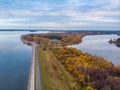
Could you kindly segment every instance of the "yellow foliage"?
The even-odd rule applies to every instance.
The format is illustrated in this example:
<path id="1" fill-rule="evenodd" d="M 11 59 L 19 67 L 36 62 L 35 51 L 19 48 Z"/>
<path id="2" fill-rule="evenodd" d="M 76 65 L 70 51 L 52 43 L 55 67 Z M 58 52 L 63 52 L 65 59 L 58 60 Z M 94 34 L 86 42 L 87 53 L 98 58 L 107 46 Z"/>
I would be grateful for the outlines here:
<path id="1" fill-rule="evenodd" d="M 94 89 L 93 88 L 89 86 L 85 89 L 88 90 L 96 90 Z"/>
<path id="2" fill-rule="evenodd" d="M 74 48 L 57 48 L 55 52 L 54 50 L 54 53 L 56 57 L 57 58 L 58 58 L 65 67 L 66 70 L 72 74 L 81 85 L 86 86 L 87 86 L 87 89 L 85 90 L 96 90 L 91 87 L 86 85 L 90 85 L 91 81 L 91 77 L 90 76 L 87 72 L 87 68 L 88 70 L 91 69 L 95 69 L 104 70 L 110 68 L 114 67 L 113 66 L 113 64 L 112 63 L 107 61 L 102 57 L 93 56 L 89 54 L 85 53 L 83 53 L 80 51 Z M 116 68 L 120 68 L 118 65 Z M 87 83 L 86 81 L 87 79 Z M 82 81 L 82 85 L 81 83 Z"/>

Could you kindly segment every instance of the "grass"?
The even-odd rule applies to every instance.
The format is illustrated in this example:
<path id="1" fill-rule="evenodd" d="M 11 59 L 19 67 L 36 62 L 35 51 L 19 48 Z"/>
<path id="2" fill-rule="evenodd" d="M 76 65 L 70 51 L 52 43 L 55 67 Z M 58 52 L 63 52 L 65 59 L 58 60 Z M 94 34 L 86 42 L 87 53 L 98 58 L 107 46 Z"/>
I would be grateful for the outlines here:
<path id="1" fill-rule="evenodd" d="M 34 73 L 35 76 L 34 77 L 34 90 L 36 90 L 36 60 L 35 63 L 34 70 L 35 68 Z"/>
<path id="2" fill-rule="evenodd" d="M 38 51 L 39 57 L 39 62 L 41 75 L 42 89 L 43 90 L 78 90 L 78 86 L 77 84 L 70 74 L 66 71 L 65 70 L 64 68 L 60 63 L 54 56 L 50 50 L 49 49 L 45 50 L 44 50 L 40 48 L 39 49 L 39 53 Z"/>

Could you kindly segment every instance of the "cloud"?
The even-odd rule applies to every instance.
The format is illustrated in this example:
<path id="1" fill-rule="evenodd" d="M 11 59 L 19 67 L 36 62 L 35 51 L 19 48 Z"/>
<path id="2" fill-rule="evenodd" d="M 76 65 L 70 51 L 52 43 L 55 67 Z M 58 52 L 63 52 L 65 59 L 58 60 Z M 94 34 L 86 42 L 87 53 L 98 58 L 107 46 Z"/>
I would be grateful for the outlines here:
<path id="1" fill-rule="evenodd" d="M 96 27 L 98 26 L 98 30 L 101 26 L 101 28 L 107 29 L 103 27 L 109 27 L 109 25 L 111 25 L 110 28 L 114 29 L 115 28 L 120 29 L 118 23 L 120 23 L 120 4 L 119 6 L 120 1 L 118 0 L 102 0 L 104 1 L 98 0 L 63 0 L 59 1 L 55 0 L 34 0 L 36 1 L 30 0 L 21 1 L 17 0 L 13 0 L 13 2 L 12 2 L 9 0 L 6 1 L 2 0 L 1 0 L 0 7 L 0 18 L 3 18 L 2 21 L 0 19 L 1 26 L 0 24 L 0 28 L 3 24 L 7 26 L 8 24 L 12 26 L 13 26 L 17 24 L 20 28 L 20 26 L 25 27 L 23 26 L 29 27 L 33 26 L 34 29 L 35 27 L 35 26 L 40 28 L 42 27 L 51 28 L 55 28 L 56 26 L 56 29 L 60 28 L 71 29 L 69 28 L 76 29 L 82 29 L 79 27 L 85 27 L 87 28 L 85 29 L 91 29 L 87 27 Z M 21 23 L 22 22 L 24 23 Z M 12 25 L 11 24 L 12 22 Z M 102 24 L 103 23 L 105 24 Z"/>

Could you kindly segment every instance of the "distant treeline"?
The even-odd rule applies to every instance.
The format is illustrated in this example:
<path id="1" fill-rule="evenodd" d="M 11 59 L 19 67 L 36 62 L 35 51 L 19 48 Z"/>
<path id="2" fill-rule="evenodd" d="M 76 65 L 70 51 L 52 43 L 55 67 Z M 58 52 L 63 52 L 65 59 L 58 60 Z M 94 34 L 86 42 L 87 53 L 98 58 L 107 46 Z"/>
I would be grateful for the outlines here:
<path id="1" fill-rule="evenodd" d="M 71 30 L 73 31 L 70 30 L 68 31 L 64 31 L 68 33 L 74 33 L 72 32 L 77 33 L 84 33 L 90 35 L 98 35 L 111 34 L 115 34 L 120 35 L 120 31 L 103 31 L 95 30 L 97 31 L 91 30 Z"/>
<path id="2" fill-rule="evenodd" d="M 120 35 L 120 30 L 112 31 L 114 30 L 107 31 L 109 30 L 103 30 L 105 31 L 99 30 L 51 30 L 43 29 L 39 30 L 31 29 L 32 30 L 26 29 L 0 29 L 0 31 L 28 31 L 32 32 L 43 31 L 58 32 L 62 32 L 71 33 L 76 33 L 74 32 L 79 33 L 86 33 L 95 35 L 96 33 L 96 35 L 101 34 L 116 34 Z"/>

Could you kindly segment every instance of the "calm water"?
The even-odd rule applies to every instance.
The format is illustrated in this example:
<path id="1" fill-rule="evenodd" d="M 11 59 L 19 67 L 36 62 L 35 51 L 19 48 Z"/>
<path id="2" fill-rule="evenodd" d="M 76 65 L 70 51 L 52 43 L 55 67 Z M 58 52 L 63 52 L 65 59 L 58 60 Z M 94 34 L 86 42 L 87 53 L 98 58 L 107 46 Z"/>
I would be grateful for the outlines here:
<path id="1" fill-rule="evenodd" d="M 32 48 L 28 46 L 23 44 L 20 39 L 20 35 L 27 33 L 31 33 L 29 32 L 6 32 L 0 31 L 0 90 L 26 90 L 27 84 L 28 75 L 29 71 L 31 58 L 32 52 Z M 42 33 L 44 32 L 40 32 L 38 33 Z"/>
<path id="2" fill-rule="evenodd" d="M 72 46 L 74 47 L 85 52 L 87 52 L 93 55 L 102 56 L 106 59 L 113 62 L 115 64 L 120 64 L 120 48 L 116 47 L 113 43 L 112 45 L 107 42 L 111 39 L 114 39 L 115 37 L 115 39 L 119 37 L 120 36 L 114 35 L 96 35 L 94 36 L 87 36 L 83 38 L 83 42 L 80 44 Z"/>

